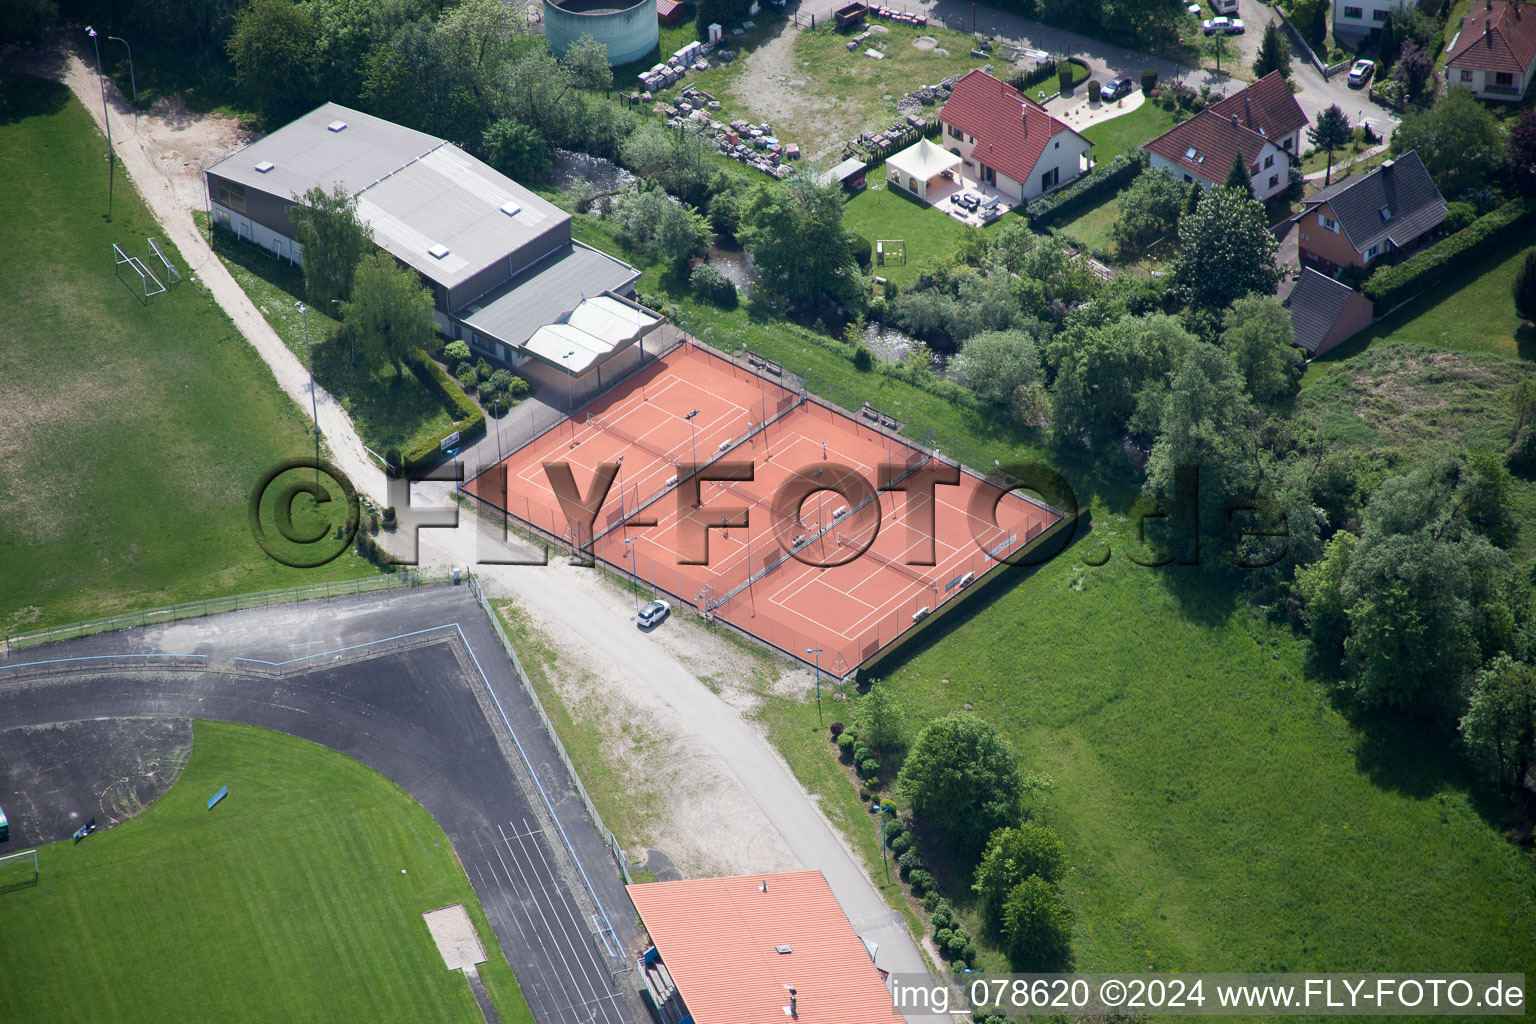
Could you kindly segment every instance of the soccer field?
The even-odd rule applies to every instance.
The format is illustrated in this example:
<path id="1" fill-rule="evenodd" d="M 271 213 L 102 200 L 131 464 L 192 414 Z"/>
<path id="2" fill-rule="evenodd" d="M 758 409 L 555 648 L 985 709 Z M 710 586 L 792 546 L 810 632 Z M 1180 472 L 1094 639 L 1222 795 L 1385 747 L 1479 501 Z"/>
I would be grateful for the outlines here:
<path id="1" fill-rule="evenodd" d="M 479 970 L 504 1023 L 533 1020 L 453 848 L 431 817 L 397 785 L 358 761 L 304 740 L 247 726 L 195 721 L 193 749 L 181 777 L 162 798 L 137 818 L 75 844 L 64 842 L 41 848 L 39 883 L 30 886 L 31 866 L 8 865 L 0 878 L 0 999 L 7 1021 L 476 1021 L 483 1019 L 464 978 L 446 969 L 421 914 L 452 903 L 465 904 L 489 960 Z M 204 801 L 225 784 L 230 795 L 210 812 Z"/>

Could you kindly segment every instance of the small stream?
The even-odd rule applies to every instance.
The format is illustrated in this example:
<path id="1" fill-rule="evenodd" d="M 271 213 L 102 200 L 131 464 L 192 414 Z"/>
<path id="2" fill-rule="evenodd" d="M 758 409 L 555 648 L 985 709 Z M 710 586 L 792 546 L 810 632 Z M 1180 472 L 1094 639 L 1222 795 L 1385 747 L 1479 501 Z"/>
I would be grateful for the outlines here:
<path id="1" fill-rule="evenodd" d="M 637 180 L 633 174 L 608 159 L 595 157 L 583 153 L 556 148 L 553 153 L 551 180 L 560 190 L 567 190 L 580 181 L 590 182 L 595 191 L 606 192 L 624 188 Z"/>
<path id="2" fill-rule="evenodd" d="M 738 245 L 723 240 L 717 236 L 709 248 L 707 254 L 709 263 L 735 284 L 739 292 L 745 297 L 750 295 L 756 279 L 755 268 L 749 254 Z"/>
<path id="3" fill-rule="evenodd" d="M 870 324 L 866 329 L 864 339 L 871 352 L 877 358 L 892 365 L 903 362 L 916 340 L 895 328 L 879 324 Z"/>

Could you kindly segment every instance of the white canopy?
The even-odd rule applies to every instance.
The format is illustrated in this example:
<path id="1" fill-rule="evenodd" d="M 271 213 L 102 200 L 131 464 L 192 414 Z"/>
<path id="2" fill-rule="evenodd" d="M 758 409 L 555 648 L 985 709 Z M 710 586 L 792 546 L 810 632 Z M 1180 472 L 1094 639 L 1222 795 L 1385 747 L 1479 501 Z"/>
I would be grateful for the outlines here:
<path id="1" fill-rule="evenodd" d="M 898 171 L 904 176 L 926 182 L 961 165 L 962 161 L 960 156 L 950 153 L 927 139 L 922 139 L 916 144 L 887 158 L 887 167 Z"/>

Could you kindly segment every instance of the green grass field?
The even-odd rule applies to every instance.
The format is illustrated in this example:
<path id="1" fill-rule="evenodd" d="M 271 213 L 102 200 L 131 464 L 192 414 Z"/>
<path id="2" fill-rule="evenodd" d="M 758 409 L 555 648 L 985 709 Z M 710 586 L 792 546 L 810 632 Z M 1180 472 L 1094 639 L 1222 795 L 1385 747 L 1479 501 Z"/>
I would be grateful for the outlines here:
<path id="1" fill-rule="evenodd" d="M 926 261 L 951 255 L 968 232 L 993 230 L 1000 220 L 984 229 L 971 228 L 945 213 L 910 198 L 884 185 L 885 167 L 883 163 L 870 168 L 867 177 L 872 186 L 847 202 L 843 225 L 871 241 L 900 239 L 906 242 L 907 263 L 900 265 L 888 262 L 884 265 L 871 267 L 874 273 L 902 285 L 914 277 Z"/>
<path id="2" fill-rule="evenodd" d="M 1139 146 L 1173 127 L 1175 123 L 1173 113 L 1148 100 L 1131 112 L 1088 127 L 1082 133 L 1093 145 L 1093 157 L 1097 163 L 1104 163 L 1123 153 L 1129 153 Z"/>
<path id="3" fill-rule="evenodd" d="M 1516 239 L 1479 254 L 1473 262 L 1451 274 L 1400 309 L 1314 361 L 1309 367 L 1306 382 L 1316 380 L 1328 367 L 1381 344 L 1400 342 L 1423 344 L 1439 348 L 1536 360 L 1536 330 L 1523 322 L 1514 309 L 1511 287 L 1526 250 Z"/>
<path id="4" fill-rule="evenodd" d="M 398 786 L 356 760 L 292 736 L 227 723 L 195 722 L 193 747 L 182 776 L 160 800 L 131 821 L 79 843 L 61 842 L 40 849 L 40 882 L 0 890 L 7 940 L 0 948 L 0 1003 L 31 1020 L 154 1022 L 177 1020 L 479 1022 L 482 1016 L 462 975 L 447 970 L 420 914 L 446 905 L 464 903 L 490 960 L 479 968 L 503 1021 L 532 1023 L 533 1019 L 455 853 L 432 818 Z M 210 813 L 204 801 L 223 784 L 231 794 Z"/>
<path id="5" fill-rule="evenodd" d="M 250 492 L 274 465 L 312 450 L 306 415 L 280 391 L 270 371 L 201 286 L 178 251 L 166 251 L 188 280 L 145 306 L 113 273 L 112 243 L 145 257 L 147 237 L 166 239 L 119 166 L 109 224 L 105 142 L 64 86 L 25 78 L 0 79 L 0 265 L 13 313 L 0 324 L 0 451 L 7 468 L 0 480 L 0 543 L 8 569 L 0 574 L 0 631 L 14 632 L 138 608 L 367 574 L 375 571 L 349 554 L 319 570 L 291 570 L 267 558 L 252 540 L 245 513 Z"/>

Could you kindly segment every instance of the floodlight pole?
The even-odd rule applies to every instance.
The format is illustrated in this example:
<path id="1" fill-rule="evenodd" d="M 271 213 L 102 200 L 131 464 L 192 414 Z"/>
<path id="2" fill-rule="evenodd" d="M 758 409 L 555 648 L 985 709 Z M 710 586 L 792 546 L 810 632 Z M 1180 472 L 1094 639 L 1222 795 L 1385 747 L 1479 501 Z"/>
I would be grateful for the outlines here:
<path id="1" fill-rule="evenodd" d="M 130 76 L 134 107 L 135 129 L 137 124 L 137 102 L 136 77 L 131 50 L 131 47 L 124 38 L 108 36 L 109 41 L 117 41 L 123 44 L 127 50 L 130 63 Z"/>
<path id="2" fill-rule="evenodd" d="M 684 417 L 690 424 L 692 445 L 692 474 L 697 482 L 697 473 L 696 426 L 693 421 L 700 411 L 696 408 Z M 695 501 L 695 508 L 701 507 L 701 499 Z M 698 491 L 697 484 L 695 484 L 695 492 L 697 497 Z"/>
<path id="3" fill-rule="evenodd" d="M 822 714 L 821 695 L 819 675 L 819 654 L 823 653 L 824 649 L 806 649 L 806 653 L 815 656 L 816 688 L 816 697 L 818 709 L 818 721 L 822 722 Z"/>
<path id="4" fill-rule="evenodd" d="M 320 501 L 319 488 L 319 470 L 320 454 L 319 450 L 320 430 L 318 425 L 317 402 L 313 373 L 312 352 L 307 322 L 308 307 L 301 301 L 295 304 L 300 311 L 303 320 L 306 345 L 306 353 L 312 402 L 312 413 L 315 437 L 316 503 Z"/>
<path id="5" fill-rule="evenodd" d="M 109 165 L 109 203 L 107 221 L 111 222 L 115 176 L 115 160 L 111 135 L 109 112 L 105 87 L 105 78 L 103 74 L 99 51 L 98 33 L 90 26 L 86 26 L 86 32 L 93 40 L 98 68 L 98 77 L 101 90 L 104 118 L 104 123 L 108 145 L 107 157 Z"/>
<path id="6" fill-rule="evenodd" d="M 634 545 L 639 538 L 630 538 L 624 540 L 631 564 L 632 570 L 632 592 L 634 597 L 636 612 L 639 612 L 637 574 L 635 561 L 636 559 Z"/>
<path id="7" fill-rule="evenodd" d="M 568 418 L 572 423 L 572 437 L 575 438 L 575 425 L 573 415 L 573 377 L 570 370 L 569 358 L 575 354 L 573 349 L 562 357 L 568 377 Z"/>

